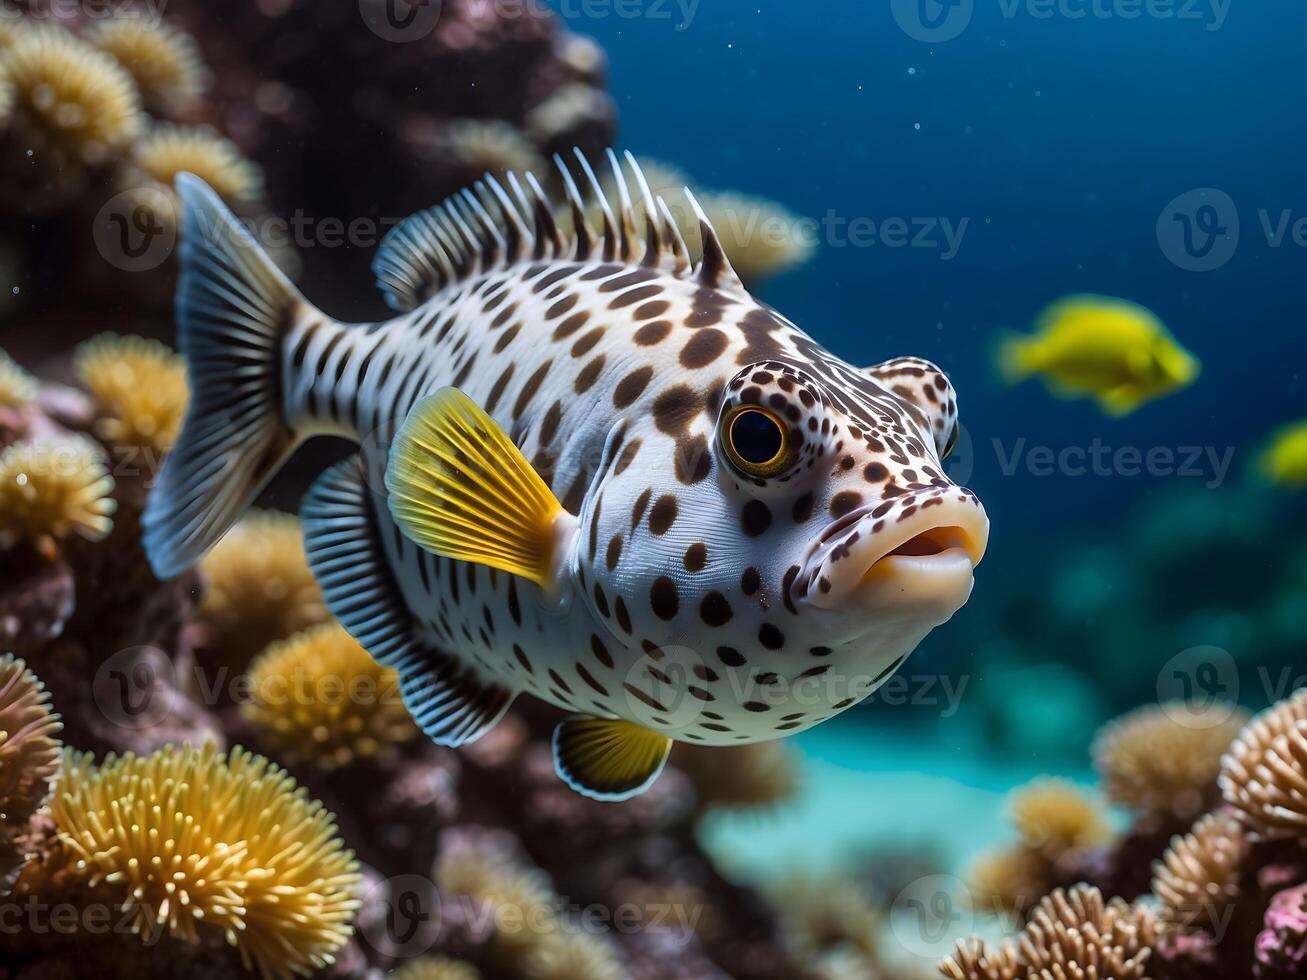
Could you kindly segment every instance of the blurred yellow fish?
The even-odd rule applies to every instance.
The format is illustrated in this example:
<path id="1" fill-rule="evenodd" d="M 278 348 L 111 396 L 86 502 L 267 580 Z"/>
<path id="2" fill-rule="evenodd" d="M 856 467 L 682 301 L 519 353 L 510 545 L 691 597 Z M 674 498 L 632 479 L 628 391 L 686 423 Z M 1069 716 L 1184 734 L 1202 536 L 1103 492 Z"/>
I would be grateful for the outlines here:
<path id="1" fill-rule="evenodd" d="M 1046 308 L 1037 318 L 1034 335 L 1009 335 L 1002 340 L 998 353 L 1000 370 L 1008 383 L 1015 384 L 1032 375 L 1039 375 L 1052 392 L 1062 397 L 1086 396 L 1094 398 L 1105 413 L 1116 416 L 1129 414 L 1148 401 L 1189 385 L 1199 375 L 1200 362 L 1174 339 L 1159 319 L 1146 308 L 1121 299 L 1090 295 L 1065 297 Z"/>
<path id="2" fill-rule="evenodd" d="M 1290 487 L 1307 487 L 1307 419 L 1283 426 L 1273 433 L 1259 460 L 1259 465 L 1262 475 L 1271 482 Z"/>

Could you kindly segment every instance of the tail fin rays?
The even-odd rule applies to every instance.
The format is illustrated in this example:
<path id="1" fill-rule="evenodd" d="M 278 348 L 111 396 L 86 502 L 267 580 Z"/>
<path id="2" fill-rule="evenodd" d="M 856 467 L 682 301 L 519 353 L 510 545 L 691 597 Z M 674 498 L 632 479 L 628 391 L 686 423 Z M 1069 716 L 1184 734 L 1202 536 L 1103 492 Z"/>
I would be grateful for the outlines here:
<path id="1" fill-rule="evenodd" d="M 284 418 L 281 393 L 281 359 L 284 336 L 306 301 L 210 188 L 198 178 L 185 173 L 176 180 L 183 207 L 180 256 L 181 270 L 176 301 L 180 349 L 187 359 L 192 399 L 180 437 L 151 493 L 143 518 L 145 550 L 156 575 L 172 578 L 196 562 L 235 523 L 299 441 Z"/>

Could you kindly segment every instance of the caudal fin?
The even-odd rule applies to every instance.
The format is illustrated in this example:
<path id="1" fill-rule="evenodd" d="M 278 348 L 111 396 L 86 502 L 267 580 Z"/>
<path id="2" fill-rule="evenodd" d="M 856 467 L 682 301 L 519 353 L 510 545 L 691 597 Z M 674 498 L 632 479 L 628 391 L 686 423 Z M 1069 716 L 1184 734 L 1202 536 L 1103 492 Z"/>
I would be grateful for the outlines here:
<path id="1" fill-rule="evenodd" d="M 1014 331 L 1005 331 L 998 339 L 995 358 L 999 375 L 1006 384 L 1015 385 L 1026 379 L 1032 372 L 1028 356 L 1029 338 Z"/>
<path id="2" fill-rule="evenodd" d="M 182 202 L 180 270 L 176 307 L 180 348 L 187 361 L 191 400 L 182 431 L 150 495 L 143 517 L 144 547 L 153 569 L 160 578 L 174 577 L 197 561 L 235 523 L 296 445 L 297 437 L 283 416 L 280 373 L 282 340 L 305 300 L 202 179 L 183 173 L 175 184 Z"/>

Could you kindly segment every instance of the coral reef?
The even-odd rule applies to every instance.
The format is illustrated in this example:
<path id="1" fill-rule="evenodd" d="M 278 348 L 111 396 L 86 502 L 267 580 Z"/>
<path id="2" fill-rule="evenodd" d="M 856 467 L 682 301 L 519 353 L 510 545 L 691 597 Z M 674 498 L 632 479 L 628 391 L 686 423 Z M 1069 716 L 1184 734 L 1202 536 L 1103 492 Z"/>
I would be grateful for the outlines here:
<path id="1" fill-rule="evenodd" d="M 286 763 L 330 770 L 372 757 L 414 738 L 419 731 L 402 703 L 397 672 L 378 665 L 350 635 L 335 623 L 326 623 L 268 647 L 250 666 L 250 698 L 241 707 L 247 721 L 257 730 L 261 743 Z"/>
<path id="2" fill-rule="evenodd" d="M 51 709 L 43 686 L 22 661 L 8 654 L 0 658 L 0 895 L 7 894 L 28 860 L 21 838 L 28 822 L 49 796 L 60 768 L 59 718 Z"/>
<path id="3" fill-rule="evenodd" d="M 132 930 L 149 940 L 164 931 L 194 944 L 201 930 L 215 930 L 240 951 L 242 962 L 273 978 L 307 974 L 333 962 L 336 950 L 349 938 L 359 876 L 352 854 L 341 847 L 331 815 L 303 792 L 289 775 L 263 758 L 235 748 L 225 757 L 210 742 L 202 748 L 169 746 L 147 757 L 110 756 L 98 766 L 86 754 L 67 756 L 50 811 L 62 846 L 71 849 L 93 888 L 103 884 L 131 915 Z"/>
<path id="4" fill-rule="evenodd" d="M 98 445 L 84 438 L 71 436 L 41 438 L 12 445 L 0 451 L 0 548 L 11 548 L 22 539 L 32 541 L 48 552 L 56 550 L 56 543 L 75 534 L 90 541 L 102 540 L 109 534 L 116 505 L 112 496 L 114 481 L 107 468 L 104 453 Z"/>
<path id="5" fill-rule="evenodd" d="M 95 398 L 102 416 L 98 425 L 98 433 L 116 453 L 147 448 L 160 455 L 171 448 L 179 432 L 189 398 L 184 360 L 163 344 L 139 337 L 104 334 L 80 345 L 74 352 L 74 364 L 80 380 Z"/>
<path id="6" fill-rule="evenodd" d="M 153 471 L 98 449 L 115 469 L 113 528 L 102 541 L 71 536 L 48 554 L 32 546 L 27 530 L 0 553 L 0 642 L 38 666 L 49 700 L 26 670 L 14 691 L 26 721 L 12 728 L 43 748 L 24 765 L 27 780 L 48 785 L 55 751 L 52 709 L 62 715 L 67 758 L 50 802 L 4 828 L 2 847 L 14 902 L 28 913 L 56 906 L 76 911 L 78 924 L 105 909 L 127 925 L 103 934 L 78 926 L 33 935 L 0 933 L 0 962 L 26 976 L 150 977 L 319 974 L 360 979 L 394 969 L 404 976 L 494 977 L 515 980 L 690 977 L 783 980 L 856 947 L 861 912 L 839 907 L 833 888 L 806 924 L 785 927 L 762 894 L 724 878 L 696 840 L 700 820 L 722 810 L 767 810 L 788 799 L 799 779 L 795 760 L 774 746 L 686 754 L 646 795 L 619 805 L 588 801 L 558 782 L 548 744 L 558 713 L 542 705 L 518 705 L 488 736 L 455 753 L 420 737 L 393 693 L 393 682 L 326 615 L 305 560 L 296 518 L 257 512 L 234 528 L 197 571 L 165 584 L 150 575 L 138 543 L 140 509 Z M 106 338 L 83 348 L 76 373 L 88 392 L 41 384 L 0 424 L 0 442 L 71 438 L 100 448 L 124 414 L 95 378 L 166 371 L 172 354 L 142 341 Z M 293 710 L 277 710 L 282 695 L 296 700 Z M 780 936 L 815 936 L 791 947 Z M 0 698 L 0 730 L 11 724 Z"/>
<path id="7" fill-rule="evenodd" d="M 1026 919 L 1015 948 L 993 948 L 976 939 L 964 941 L 939 970 L 949 978 L 1058 977 L 1153 977 L 1159 980 L 1274 980 L 1302 975 L 1307 959 L 1307 840 L 1307 691 L 1299 690 L 1250 719 L 1231 706 L 1209 705 L 1180 711 L 1174 703 L 1138 709 L 1105 727 L 1098 736 L 1096 757 L 1106 790 L 1133 811 L 1131 826 L 1102 846 L 1068 850 L 1046 865 L 1016 863 L 1021 851 L 1000 853 L 972 877 L 978 906 Z M 1156 791 L 1139 792 L 1143 744 L 1130 745 L 1146 730 L 1158 752 L 1146 767 L 1157 787 L 1170 787 L 1180 805 L 1166 805 Z M 1020 888 L 1020 895 L 1051 893 L 1037 904 L 1023 908 L 1011 895 Z M 1206 721 L 1205 733 L 1187 729 L 1199 716 Z M 1139 873 L 1151 866 L 1151 881 Z M 1125 902 L 1147 901 L 1130 909 Z M 1177 823 L 1183 828 L 1167 837 Z"/>

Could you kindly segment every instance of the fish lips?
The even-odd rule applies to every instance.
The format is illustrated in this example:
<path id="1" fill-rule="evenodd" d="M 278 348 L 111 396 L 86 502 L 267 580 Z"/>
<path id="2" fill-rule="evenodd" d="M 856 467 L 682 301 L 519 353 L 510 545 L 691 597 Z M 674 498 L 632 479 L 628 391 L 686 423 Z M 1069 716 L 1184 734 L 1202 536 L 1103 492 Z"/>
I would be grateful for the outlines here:
<path id="1" fill-rule="evenodd" d="M 899 506 L 885 514 L 882 504 L 858 509 L 830 524 L 813 546 L 793 586 L 793 600 L 823 610 L 920 622 L 931 627 L 945 622 L 968 600 L 973 582 L 973 570 L 982 559 L 988 543 L 989 523 L 982 505 L 973 499 L 940 499 L 940 504 L 929 506 Z"/>

